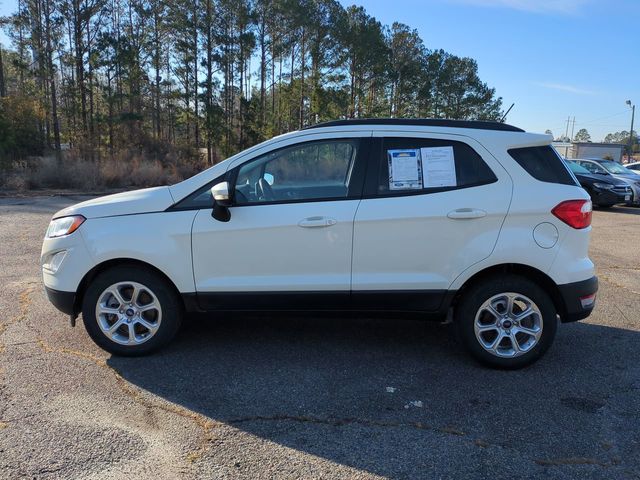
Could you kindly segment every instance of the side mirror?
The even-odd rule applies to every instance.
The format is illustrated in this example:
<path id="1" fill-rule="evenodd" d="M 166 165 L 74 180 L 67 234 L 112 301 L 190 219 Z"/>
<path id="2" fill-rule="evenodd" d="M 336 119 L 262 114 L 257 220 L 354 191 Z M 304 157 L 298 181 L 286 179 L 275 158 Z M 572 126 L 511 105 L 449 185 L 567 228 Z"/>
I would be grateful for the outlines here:
<path id="1" fill-rule="evenodd" d="M 225 181 L 217 184 L 211 188 L 211 193 L 214 201 L 221 206 L 227 207 L 231 207 L 231 201 L 229 191 L 229 183 Z"/>
<path id="2" fill-rule="evenodd" d="M 229 192 L 229 183 L 225 181 L 217 184 L 211 188 L 211 192 L 213 200 L 213 206 L 212 217 L 220 221 L 225 222 L 229 221 L 231 216 L 229 208 L 232 204 Z"/>

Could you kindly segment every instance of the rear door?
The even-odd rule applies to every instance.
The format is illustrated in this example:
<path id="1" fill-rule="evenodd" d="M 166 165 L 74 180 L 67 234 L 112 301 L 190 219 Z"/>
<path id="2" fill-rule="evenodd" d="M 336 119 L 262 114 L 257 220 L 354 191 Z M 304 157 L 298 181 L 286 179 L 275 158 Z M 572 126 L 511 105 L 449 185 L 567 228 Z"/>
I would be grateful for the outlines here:
<path id="1" fill-rule="evenodd" d="M 497 161 L 478 143 L 466 137 L 422 134 L 400 134 L 395 132 L 390 136 L 378 135 L 372 146 L 372 162 L 369 166 L 363 199 L 357 211 L 354 228 L 354 244 L 352 286 L 354 301 L 361 306 L 407 310 L 436 310 L 452 281 L 466 269 L 490 255 L 496 243 L 500 229 L 509 207 L 512 185 L 510 177 Z"/>

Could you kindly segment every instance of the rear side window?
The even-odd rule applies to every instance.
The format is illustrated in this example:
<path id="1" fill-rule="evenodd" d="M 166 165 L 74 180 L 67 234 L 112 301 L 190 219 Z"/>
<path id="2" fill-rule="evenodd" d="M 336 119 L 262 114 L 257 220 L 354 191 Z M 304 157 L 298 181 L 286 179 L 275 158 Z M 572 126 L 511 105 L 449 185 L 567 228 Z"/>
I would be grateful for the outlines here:
<path id="1" fill-rule="evenodd" d="M 484 185 L 497 181 L 497 177 L 474 149 L 465 143 L 448 140 L 403 137 L 401 138 L 384 138 L 382 153 L 379 163 L 379 169 L 377 193 L 381 195 L 413 194 L 426 193 Z"/>
<path id="2" fill-rule="evenodd" d="M 532 176 L 536 179 L 544 182 L 569 185 L 576 185 L 575 181 L 557 154 L 552 147 L 548 146 L 527 147 L 508 150 L 509 155 L 523 168 Z"/>

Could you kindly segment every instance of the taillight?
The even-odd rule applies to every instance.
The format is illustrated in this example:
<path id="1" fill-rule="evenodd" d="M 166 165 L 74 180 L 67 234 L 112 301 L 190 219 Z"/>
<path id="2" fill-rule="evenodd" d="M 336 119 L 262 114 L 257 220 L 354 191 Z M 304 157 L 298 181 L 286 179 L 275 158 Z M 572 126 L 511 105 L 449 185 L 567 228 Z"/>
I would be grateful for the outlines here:
<path id="1" fill-rule="evenodd" d="M 576 229 L 582 229 L 591 225 L 592 213 L 592 202 L 589 200 L 570 200 L 562 202 L 552 209 L 551 213 L 563 222 Z"/>

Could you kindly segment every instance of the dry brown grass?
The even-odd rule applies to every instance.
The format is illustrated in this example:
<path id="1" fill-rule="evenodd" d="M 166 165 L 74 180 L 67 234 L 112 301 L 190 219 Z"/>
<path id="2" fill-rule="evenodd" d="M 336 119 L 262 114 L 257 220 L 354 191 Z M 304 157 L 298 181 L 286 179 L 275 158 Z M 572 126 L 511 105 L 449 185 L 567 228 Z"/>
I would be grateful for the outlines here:
<path id="1" fill-rule="evenodd" d="M 25 191 L 47 189 L 60 189 L 82 191 L 93 191 L 117 188 L 141 188 L 176 183 L 207 167 L 201 161 L 181 161 L 176 157 L 165 157 L 165 162 L 147 159 L 139 153 L 129 151 L 123 152 L 114 158 L 95 160 L 85 160 L 76 152 L 67 150 L 59 163 L 54 157 L 35 157 L 16 163 L 10 171 L 0 172 L 0 189 L 10 191 Z"/>

